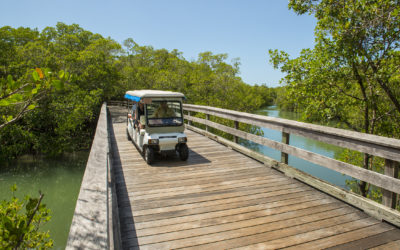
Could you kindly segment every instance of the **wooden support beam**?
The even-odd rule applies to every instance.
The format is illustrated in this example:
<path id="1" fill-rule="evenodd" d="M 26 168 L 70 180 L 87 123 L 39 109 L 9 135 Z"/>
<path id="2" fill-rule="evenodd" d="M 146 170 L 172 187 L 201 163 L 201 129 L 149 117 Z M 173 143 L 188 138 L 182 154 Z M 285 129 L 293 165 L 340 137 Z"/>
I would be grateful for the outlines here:
<path id="1" fill-rule="evenodd" d="M 394 209 L 396 208 L 397 198 L 397 194 L 385 189 L 382 189 L 382 204 L 386 206 Z M 398 162 L 393 161 L 391 160 L 385 159 L 385 165 L 384 174 L 391 177 L 397 178 L 398 174 L 398 168 L 399 170 Z"/>
<path id="2" fill-rule="evenodd" d="M 234 127 L 237 131 L 239 128 L 239 122 L 238 121 L 234 121 Z M 238 143 L 238 136 L 234 136 L 234 142 L 237 143 Z"/>
<path id="3" fill-rule="evenodd" d="M 209 121 L 210 119 L 209 114 L 206 114 L 206 120 Z M 208 133 L 209 129 L 209 128 L 206 124 L 206 130 Z"/>
<path id="4" fill-rule="evenodd" d="M 290 138 L 290 134 L 288 133 L 282 132 L 282 143 L 287 144 L 288 146 Z M 288 154 L 284 152 L 281 152 L 281 162 L 285 164 L 288 164 Z"/>

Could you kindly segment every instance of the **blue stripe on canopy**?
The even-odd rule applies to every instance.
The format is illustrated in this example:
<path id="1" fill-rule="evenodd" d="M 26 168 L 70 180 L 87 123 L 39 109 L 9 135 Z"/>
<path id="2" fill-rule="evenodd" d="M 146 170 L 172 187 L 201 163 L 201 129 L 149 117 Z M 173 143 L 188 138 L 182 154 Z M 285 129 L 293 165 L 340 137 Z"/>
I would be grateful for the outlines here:
<path id="1" fill-rule="evenodd" d="M 132 96 L 127 94 L 125 94 L 124 98 L 137 102 L 139 102 L 141 98 L 136 96 Z"/>

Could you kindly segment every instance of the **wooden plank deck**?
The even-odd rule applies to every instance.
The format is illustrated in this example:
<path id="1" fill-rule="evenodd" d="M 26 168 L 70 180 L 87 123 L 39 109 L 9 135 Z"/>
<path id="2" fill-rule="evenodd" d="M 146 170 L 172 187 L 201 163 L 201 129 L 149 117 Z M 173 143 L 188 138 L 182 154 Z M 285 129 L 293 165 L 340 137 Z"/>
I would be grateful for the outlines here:
<path id="1" fill-rule="evenodd" d="M 117 119 L 118 114 L 112 112 L 114 119 L 111 140 L 116 181 L 122 240 L 124 249 L 152 249 L 197 248 L 217 249 L 234 248 L 257 249 L 297 248 L 308 249 L 334 248 L 343 249 L 363 249 L 367 248 L 386 249 L 398 248 L 400 244 L 400 230 L 386 223 L 381 222 L 354 208 L 262 164 L 203 136 L 187 130 L 190 157 L 187 162 L 180 161 L 178 157 L 164 159 L 159 156 L 153 166 L 147 165 L 132 143 L 126 139 L 125 119 Z"/>

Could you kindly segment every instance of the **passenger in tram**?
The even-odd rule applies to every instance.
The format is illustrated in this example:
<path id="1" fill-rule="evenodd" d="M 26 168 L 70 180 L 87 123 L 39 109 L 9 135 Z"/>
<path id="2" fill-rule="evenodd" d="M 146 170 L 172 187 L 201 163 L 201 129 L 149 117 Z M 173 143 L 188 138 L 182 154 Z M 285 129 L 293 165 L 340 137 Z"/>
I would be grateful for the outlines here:
<path id="1" fill-rule="evenodd" d="M 144 116 L 144 104 L 140 102 L 139 101 L 137 108 L 137 118 L 136 120 L 137 126 L 141 129 L 145 128 L 144 127 L 140 122 L 140 118 L 143 114 Z"/>

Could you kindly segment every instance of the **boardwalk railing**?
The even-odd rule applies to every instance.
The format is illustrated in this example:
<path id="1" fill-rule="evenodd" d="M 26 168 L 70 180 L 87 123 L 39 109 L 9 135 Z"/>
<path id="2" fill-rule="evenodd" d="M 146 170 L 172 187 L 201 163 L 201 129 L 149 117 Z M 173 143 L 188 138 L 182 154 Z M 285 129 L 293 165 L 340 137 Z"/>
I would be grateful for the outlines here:
<path id="1" fill-rule="evenodd" d="M 121 101 L 111 100 L 106 103 L 110 106 L 116 106 L 127 107 L 128 103 L 129 102 L 125 100 L 123 101 Z"/>
<path id="2" fill-rule="evenodd" d="M 187 128 L 194 130 L 252 157 L 278 169 L 288 175 L 304 182 L 353 205 L 376 217 L 400 226 L 400 213 L 393 209 L 396 205 L 396 199 L 400 191 L 400 180 L 396 178 L 398 173 L 400 154 L 400 140 L 334 128 L 310 124 L 289 120 L 258 115 L 211 107 L 185 104 L 183 109 L 186 113 L 185 118 L 188 122 Z M 287 165 L 289 154 L 338 172 L 369 183 L 383 189 L 383 202 L 384 206 L 360 196 L 325 182 Z M 330 144 L 368 154 L 385 158 L 385 169 L 384 174 L 365 169 L 299 148 L 289 145 L 290 133 Z M 277 130 L 282 132 L 282 143 L 239 130 L 239 123 L 243 123 Z M 237 144 L 238 137 L 281 151 L 281 163 Z M 233 142 L 227 140 L 210 133 L 207 127 L 211 127 L 234 136 Z M 218 117 L 234 121 L 234 128 L 210 121 L 210 116 Z M 206 131 L 193 126 L 192 122 L 206 125 Z M 205 114 L 206 119 L 199 118 L 192 114 L 199 113 Z"/>
<path id="3" fill-rule="evenodd" d="M 107 110 L 107 105 L 103 104 L 100 113 L 94 138 L 82 182 L 68 238 L 66 249 L 121 249 L 121 241 L 119 231 L 119 223 L 118 210 L 115 191 L 115 185 L 113 175 L 110 153 L 110 142 L 109 137 L 110 127 L 110 121 Z"/>

